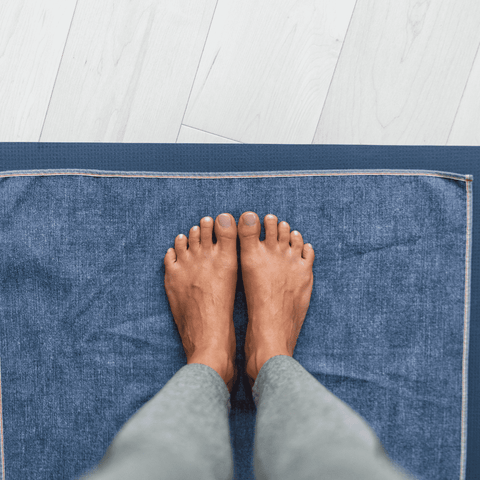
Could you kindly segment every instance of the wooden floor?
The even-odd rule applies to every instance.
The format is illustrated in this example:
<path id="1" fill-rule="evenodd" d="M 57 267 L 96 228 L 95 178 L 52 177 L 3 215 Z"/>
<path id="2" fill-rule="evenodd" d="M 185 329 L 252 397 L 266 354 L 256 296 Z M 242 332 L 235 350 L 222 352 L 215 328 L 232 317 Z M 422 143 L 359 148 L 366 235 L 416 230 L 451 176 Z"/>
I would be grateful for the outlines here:
<path id="1" fill-rule="evenodd" d="M 480 2 L 476 0 L 247 0 L 103 0 L 7 0 L 0 2 L 0 142 L 96 142 L 346 144 L 433 145 L 480 145 Z"/>

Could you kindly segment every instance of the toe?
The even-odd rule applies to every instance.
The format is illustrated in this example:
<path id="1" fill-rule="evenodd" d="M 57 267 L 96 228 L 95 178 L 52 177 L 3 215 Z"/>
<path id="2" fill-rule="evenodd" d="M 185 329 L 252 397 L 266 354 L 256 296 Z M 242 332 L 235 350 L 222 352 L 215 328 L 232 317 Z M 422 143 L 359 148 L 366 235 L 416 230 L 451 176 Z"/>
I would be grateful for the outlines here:
<path id="1" fill-rule="evenodd" d="M 290 246 L 290 227 L 288 223 L 284 221 L 282 221 L 278 226 L 278 240 L 281 247 L 285 249 Z"/>
<path id="2" fill-rule="evenodd" d="M 278 240 L 278 234 L 277 229 L 278 219 L 274 214 L 269 214 L 264 217 L 265 239 L 266 244 L 270 246 L 274 246 Z"/>
<path id="3" fill-rule="evenodd" d="M 303 250 L 303 258 L 307 260 L 311 265 L 313 265 L 315 256 L 314 250 L 311 244 L 309 243 L 308 243 L 304 245 Z"/>
<path id="4" fill-rule="evenodd" d="M 164 258 L 164 263 L 167 267 L 171 265 L 176 262 L 176 253 L 174 248 L 169 248 Z"/>
<path id="5" fill-rule="evenodd" d="M 187 250 L 187 238 L 184 234 L 179 234 L 175 239 L 175 251 L 177 256 L 177 260 L 185 255 Z"/>
<path id="6" fill-rule="evenodd" d="M 227 213 L 222 214 L 217 216 L 215 223 L 215 234 L 219 245 L 221 249 L 232 250 L 232 249 L 236 251 L 236 246 L 237 230 L 235 218 L 231 214 Z"/>
<path id="7" fill-rule="evenodd" d="M 190 229 L 188 241 L 188 246 L 189 250 L 195 251 L 198 250 L 200 243 L 200 227 L 198 226 L 194 226 Z"/>
<path id="8" fill-rule="evenodd" d="M 238 234 L 240 241 L 241 246 L 246 247 L 244 246 L 252 245 L 259 242 L 259 238 L 261 229 L 260 222 L 257 214 L 251 211 L 247 211 L 242 214 L 239 220 L 238 225 Z"/>
<path id="9" fill-rule="evenodd" d="M 295 254 L 301 255 L 303 250 L 304 245 L 302 236 L 299 231 L 293 230 L 290 235 L 290 239 L 291 247 Z"/>
<path id="10" fill-rule="evenodd" d="M 205 247 L 212 246 L 213 244 L 212 234 L 213 232 L 213 225 L 214 223 L 212 217 L 206 216 L 208 217 L 203 217 L 200 221 L 200 227 L 201 232 L 200 233 L 201 245 Z"/>

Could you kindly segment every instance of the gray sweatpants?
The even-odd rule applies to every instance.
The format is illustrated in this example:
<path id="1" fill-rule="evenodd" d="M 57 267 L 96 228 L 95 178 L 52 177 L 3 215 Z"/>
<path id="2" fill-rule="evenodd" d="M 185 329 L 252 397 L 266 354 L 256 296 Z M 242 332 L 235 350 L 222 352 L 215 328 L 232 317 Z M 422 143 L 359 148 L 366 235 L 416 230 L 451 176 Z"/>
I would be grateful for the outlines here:
<path id="1" fill-rule="evenodd" d="M 252 390 L 257 412 L 254 445 L 254 467 L 256 480 L 311 479 L 334 480 L 394 480 L 414 478 L 389 459 L 375 433 L 364 419 L 320 383 L 290 356 L 278 355 L 268 360 L 261 369 Z M 162 389 L 130 418 L 114 438 L 100 464 L 82 478 L 93 480 L 153 479 L 184 480 L 229 480 L 233 478 L 233 461 L 228 418 L 230 407 L 229 392 L 223 380 L 215 370 L 203 364 L 191 364 L 183 367 L 170 379 Z"/>

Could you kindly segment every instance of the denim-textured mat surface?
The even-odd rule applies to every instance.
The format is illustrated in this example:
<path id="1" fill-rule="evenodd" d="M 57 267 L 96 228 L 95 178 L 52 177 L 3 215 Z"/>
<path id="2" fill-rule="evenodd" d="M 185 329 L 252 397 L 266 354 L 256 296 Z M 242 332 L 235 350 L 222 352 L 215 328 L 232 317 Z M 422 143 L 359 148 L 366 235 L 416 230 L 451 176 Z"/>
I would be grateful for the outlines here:
<path id="1" fill-rule="evenodd" d="M 172 169 L 131 170 L 108 168 L 97 157 L 97 167 L 69 163 L 42 165 L 40 155 L 14 169 L 8 163 L 14 144 L 3 144 L 0 186 L 1 239 L 0 276 L 0 343 L 5 478 L 72 478 L 98 462 L 121 425 L 150 398 L 187 362 L 163 286 L 163 257 L 178 233 L 185 233 L 205 215 L 215 216 L 227 210 L 237 219 L 245 210 L 255 210 L 262 220 L 268 212 L 287 222 L 315 247 L 314 282 L 311 304 L 293 356 L 316 378 L 369 421 L 391 458 L 421 479 L 460 478 L 465 475 L 469 346 L 469 301 L 472 207 L 472 179 L 456 170 L 393 169 L 385 165 L 377 172 L 364 165 L 352 170 L 268 171 L 253 169 L 254 175 L 219 169 L 219 174 L 161 174 Z M 255 408 L 244 376 L 232 393 L 230 422 L 237 478 L 253 478 L 252 460 Z M 237 358 L 241 375 L 247 315 L 240 268 L 234 315 L 237 337 Z M 49 143 L 52 153 L 57 149 L 88 150 L 92 145 L 72 144 L 59 147 Z M 178 155 L 186 145 L 155 145 Z M 216 150 L 226 163 L 229 149 L 221 144 Z M 255 146 L 241 145 L 244 150 L 254 158 Z M 324 146 L 308 146 L 318 154 Z M 477 478 L 471 466 L 467 478 Z M 283 146 L 261 146 L 275 150 Z M 133 145 L 123 144 L 126 153 Z M 97 152 L 109 146 L 99 144 Z"/>

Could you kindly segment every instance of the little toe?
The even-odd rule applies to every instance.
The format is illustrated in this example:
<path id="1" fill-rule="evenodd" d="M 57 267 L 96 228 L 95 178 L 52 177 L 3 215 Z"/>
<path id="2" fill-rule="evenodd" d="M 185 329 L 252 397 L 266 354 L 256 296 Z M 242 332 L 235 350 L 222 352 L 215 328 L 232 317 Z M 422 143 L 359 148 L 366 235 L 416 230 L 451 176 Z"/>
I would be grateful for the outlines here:
<path id="1" fill-rule="evenodd" d="M 215 234 L 220 248 L 230 251 L 236 251 L 236 246 L 237 230 L 235 218 L 231 214 L 227 213 L 224 213 L 217 216 L 215 223 Z"/>
<path id="2" fill-rule="evenodd" d="M 308 243 L 304 245 L 303 250 L 303 258 L 307 260 L 311 265 L 313 265 L 315 256 L 314 250 L 311 244 L 309 243 Z"/>
<path id="3" fill-rule="evenodd" d="M 175 263 L 177 258 L 176 255 L 175 249 L 173 248 L 169 248 L 164 258 L 164 264 L 167 268 Z"/>
<path id="4" fill-rule="evenodd" d="M 187 238 L 184 234 L 179 234 L 175 239 L 175 250 L 177 257 L 177 261 L 179 259 L 178 258 L 182 258 L 186 255 L 187 247 Z"/>
<path id="5" fill-rule="evenodd" d="M 193 226 L 190 230 L 189 234 L 188 243 L 188 249 L 193 251 L 197 251 L 200 245 L 200 227 L 198 226 Z"/>
<path id="6" fill-rule="evenodd" d="M 294 253 L 300 255 L 302 254 L 304 244 L 303 241 L 302 235 L 297 231 L 295 230 L 291 232 L 290 237 L 290 241 L 291 247 Z"/>
<path id="7" fill-rule="evenodd" d="M 213 241 L 212 236 L 214 223 L 212 217 L 206 216 L 208 217 L 203 217 L 200 221 L 200 227 L 201 232 L 200 233 L 201 245 L 205 247 L 213 246 Z"/>
<path id="8" fill-rule="evenodd" d="M 278 225 L 278 240 L 281 247 L 285 249 L 290 246 L 290 226 L 287 222 L 283 221 Z"/>

